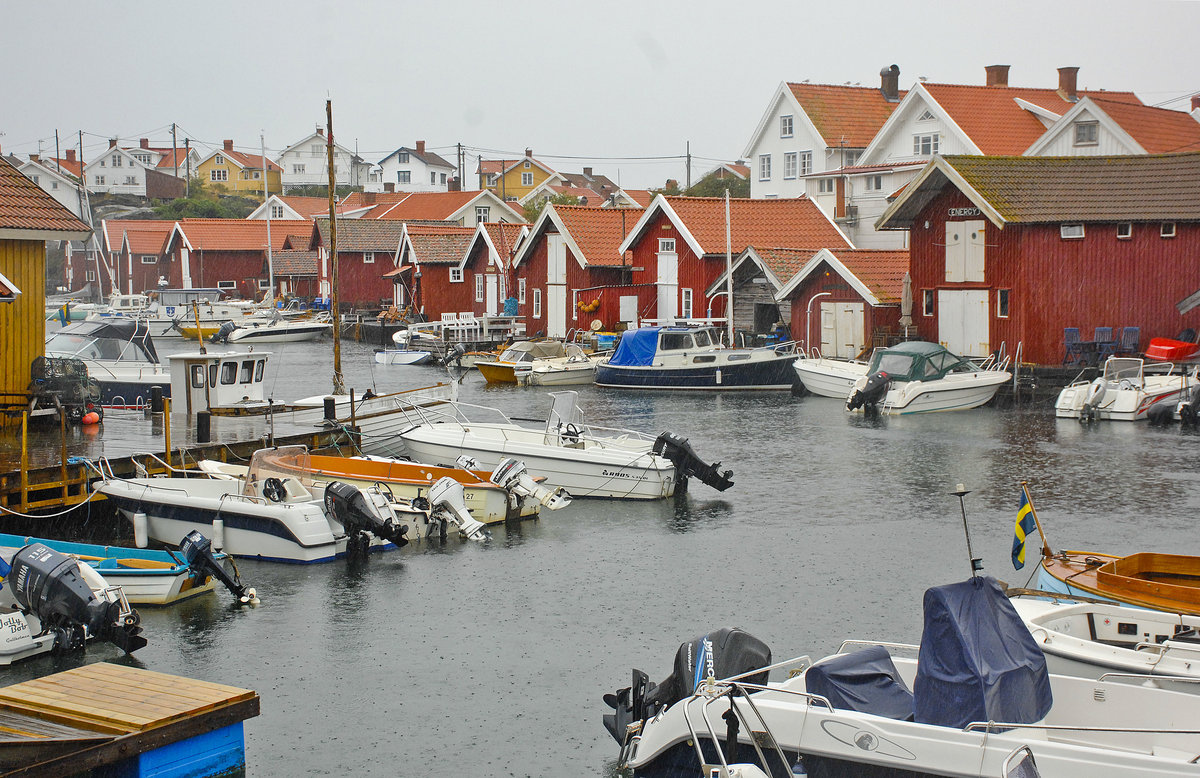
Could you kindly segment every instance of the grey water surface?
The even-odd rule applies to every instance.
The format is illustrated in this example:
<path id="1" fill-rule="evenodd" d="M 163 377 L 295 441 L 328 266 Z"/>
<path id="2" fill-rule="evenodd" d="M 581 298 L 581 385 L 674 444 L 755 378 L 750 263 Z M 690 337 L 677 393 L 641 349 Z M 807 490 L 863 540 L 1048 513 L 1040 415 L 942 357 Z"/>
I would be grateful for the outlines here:
<path id="1" fill-rule="evenodd" d="M 366 565 L 293 566 L 242 561 L 239 570 L 263 598 L 258 608 L 238 610 L 225 592 L 168 609 L 142 609 L 149 645 L 128 660 L 106 647 L 92 648 L 85 658 L 41 658 L 7 671 L 12 682 L 99 658 L 254 689 L 262 696 L 262 715 L 246 723 L 248 775 L 599 776 L 612 774 L 618 746 L 601 726 L 602 694 L 628 684 L 632 666 L 662 679 L 680 642 L 721 626 L 740 626 L 769 643 L 776 658 L 830 653 L 845 637 L 917 642 L 922 591 L 969 575 L 959 502 L 950 492 L 963 483 L 975 552 L 991 576 L 1024 585 L 1033 567 L 1015 572 L 1008 559 L 1021 480 L 1026 480 L 1053 547 L 1127 553 L 1152 549 L 1200 555 L 1195 530 L 1200 435 L 1136 424 L 1055 421 L 1050 408 L 995 409 L 876 420 L 846 414 L 838 401 L 776 393 L 718 394 L 605 390 L 587 386 L 578 389 L 588 422 L 684 435 L 706 460 L 721 460 L 734 471 L 735 486 L 722 494 L 695 482 L 683 498 L 649 503 L 582 501 L 519 526 L 494 528 L 490 543 L 452 541 L 373 556 Z M 329 343 L 273 347 L 271 389 L 280 400 L 328 391 L 332 372 Z M 443 368 L 374 366 L 369 346 L 348 342 L 341 356 L 348 386 L 383 392 L 446 380 Z M 538 388 L 487 388 L 478 374 L 468 374 L 461 387 L 462 400 L 500 407 L 512 416 L 544 418 L 550 399 Z M 164 340 L 160 352 L 184 348 Z"/>

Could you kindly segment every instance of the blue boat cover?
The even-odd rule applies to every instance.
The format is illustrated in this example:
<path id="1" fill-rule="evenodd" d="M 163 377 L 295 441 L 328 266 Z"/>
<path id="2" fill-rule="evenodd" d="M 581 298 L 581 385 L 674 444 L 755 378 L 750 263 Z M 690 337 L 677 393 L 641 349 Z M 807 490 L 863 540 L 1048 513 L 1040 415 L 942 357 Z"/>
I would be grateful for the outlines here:
<path id="1" fill-rule="evenodd" d="M 648 366 L 653 364 L 653 359 L 657 349 L 658 334 L 661 328 L 657 327 L 651 327 L 626 331 L 622 335 L 616 350 L 607 364 L 614 366 Z"/>
<path id="2" fill-rule="evenodd" d="M 887 649 L 881 646 L 873 646 L 823 661 L 809 668 L 805 675 L 806 691 L 826 698 L 834 708 L 868 713 L 898 720 L 911 720 L 913 716 L 913 696 L 898 673 Z"/>
<path id="3" fill-rule="evenodd" d="M 1052 706 L 1052 695 L 1044 655 L 995 578 L 979 577 L 958 583 L 927 589 L 924 598 L 924 627 L 914 688 L 915 722 L 960 728 L 974 721 L 1033 723 L 1043 719 Z"/>

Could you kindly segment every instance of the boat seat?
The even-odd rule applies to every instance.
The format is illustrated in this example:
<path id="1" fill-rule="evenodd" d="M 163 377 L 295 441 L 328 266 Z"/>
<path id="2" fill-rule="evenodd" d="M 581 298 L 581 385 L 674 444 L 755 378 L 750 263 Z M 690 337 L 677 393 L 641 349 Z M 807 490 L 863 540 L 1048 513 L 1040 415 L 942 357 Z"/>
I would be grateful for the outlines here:
<path id="1" fill-rule="evenodd" d="M 314 495 L 295 478 L 285 478 L 282 481 L 286 495 L 284 502 L 304 502 L 314 500 Z"/>
<path id="2" fill-rule="evenodd" d="M 912 721 L 914 716 L 913 695 L 899 674 L 886 648 L 882 646 L 872 646 L 816 663 L 805 672 L 806 691 L 826 698 L 834 708 L 872 714 L 903 721 Z"/>

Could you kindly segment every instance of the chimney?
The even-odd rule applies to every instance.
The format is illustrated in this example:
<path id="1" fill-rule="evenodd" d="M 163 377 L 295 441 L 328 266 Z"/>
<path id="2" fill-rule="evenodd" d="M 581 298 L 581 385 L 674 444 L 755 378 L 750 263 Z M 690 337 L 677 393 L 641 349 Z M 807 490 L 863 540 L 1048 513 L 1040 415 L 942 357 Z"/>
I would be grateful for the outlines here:
<path id="1" fill-rule="evenodd" d="M 76 163 L 76 151 L 73 149 L 68 149 L 65 151 L 66 157 L 66 161 L 70 163 Z"/>
<path id="2" fill-rule="evenodd" d="M 588 179 L 592 178 L 592 167 L 583 167 L 583 175 Z"/>
<path id="3" fill-rule="evenodd" d="M 364 204 L 369 205 L 374 205 L 377 201 L 377 197 L 376 193 L 372 192 L 363 192 L 363 200 Z"/>
<path id="4" fill-rule="evenodd" d="M 425 140 L 417 140 L 416 143 L 416 154 L 419 156 L 423 156 L 425 153 Z"/>
<path id="5" fill-rule="evenodd" d="M 38 154 L 29 154 L 29 159 L 34 162 L 40 162 L 40 158 L 39 160 L 40 155 Z"/>
<path id="6" fill-rule="evenodd" d="M 1191 99 L 1191 110 L 1194 111 L 1200 109 L 1200 95 L 1194 95 Z"/>
<path id="7" fill-rule="evenodd" d="M 1077 86 L 1077 79 L 1078 67 L 1058 67 L 1059 81 L 1058 94 L 1065 100 L 1072 103 L 1078 101 Z"/>
<path id="8" fill-rule="evenodd" d="M 316 132 L 319 136 L 324 137 L 324 133 L 325 129 L 323 125 L 316 125 Z"/>
<path id="9" fill-rule="evenodd" d="M 145 149 L 149 149 L 149 140 L 146 138 L 141 138 L 139 141 L 140 148 Z"/>
<path id="10" fill-rule="evenodd" d="M 458 177 L 456 176 L 449 179 L 448 184 L 448 191 L 455 192 L 461 191 L 461 183 Z"/>
<path id="11" fill-rule="evenodd" d="M 530 148 L 526 148 L 525 151 L 525 157 L 530 158 L 532 157 L 532 151 Z"/>
<path id="12" fill-rule="evenodd" d="M 986 78 L 986 86 L 1008 86 L 1009 65 L 991 65 L 985 66 Z"/>
<path id="13" fill-rule="evenodd" d="M 233 141 L 228 139 L 223 141 L 223 147 L 224 151 L 229 152 L 233 152 Z"/>
<path id="14" fill-rule="evenodd" d="M 667 179 L 665 189 L 678 189 L 678 181 L 674 179 Z"/>
<path id="15" fill-rule="evenodd" d="M 887 102 L 899 102 L 898 88 L 900 68 L 894 64 L 889 67 L 885 68 L 880 71 L 881 83 L 880 91 Z"/>
<path id="16" fill-rule="evenodd" d="M 116 148 L 118 141 L 118 140 L 114 138 L 115 139 L 110 139 L 109 144 L 109 148 L 112 149 L 112 148 Z"/>
<path id="17" fill-rule="evenodd" d="M 587 206 L 588 204 L 588 200 L 587 196 L 581 196 L 579 199 L 579 204 L 582 206 Z"/>

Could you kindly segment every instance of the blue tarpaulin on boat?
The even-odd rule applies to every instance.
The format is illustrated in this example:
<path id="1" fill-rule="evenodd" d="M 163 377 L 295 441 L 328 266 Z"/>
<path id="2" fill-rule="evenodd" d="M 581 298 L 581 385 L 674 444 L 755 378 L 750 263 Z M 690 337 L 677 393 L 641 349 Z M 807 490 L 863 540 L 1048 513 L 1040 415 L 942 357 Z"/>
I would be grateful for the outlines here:
<path id="1" fill-rule="evenodd" d="M 657 347 L 658 335 L 660 328 L 655 327 L 627 331 L 623 333 L 617 348 L 608 364 L 615 366 L 648 366 L 652 364 Z"/>
<path id="2" fill-rule="evenodd" d="M 924 627 L 914 688 L 914 717 L 917 722 L 960 728 L 973 721 L 1032 723 L 1043 719 L 1051 708 L 1052 696 L 1044 655 L 995 578 L 979 577 L 959 583 L 927 589 L 924 598 Z"/>
<path id="3" fill-rule="evenodd" d="M 913 716 L 913 696 L 900 676 L 886 648 L 882 646 L 873 646 L 822 661 L 809 668 L 805 675 L 805 687 L 807 691 L 825 697 L 834 708 L 868 713 L 899 720 L 911 720 Z"/>

